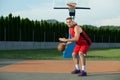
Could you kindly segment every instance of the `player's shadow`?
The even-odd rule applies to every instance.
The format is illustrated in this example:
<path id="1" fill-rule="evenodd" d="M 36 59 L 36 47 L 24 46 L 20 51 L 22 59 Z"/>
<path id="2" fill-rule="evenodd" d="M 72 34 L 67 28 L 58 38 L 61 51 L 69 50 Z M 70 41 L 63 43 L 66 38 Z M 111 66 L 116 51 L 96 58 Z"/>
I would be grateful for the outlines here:
<path id="1" fill-rule="evenodd" d="M 119 56 L 115 57 L 111 56 L 112 57 L 108 56 L 109 57 L 101 56 L 88 56 L 87 54 L 86 58 L 89 59 L 89 58 L 92 59 L 90 58 L 95 59 L 107 59 L 116 58 L 120 58 Z"/>
<path id="2" fill-rule="evenodd" d="M 103 76 L 110 75 L 108 76 L 112 75 L 116 75 L 119 74 L 120 76 L 120 73 L 115 72 L 117 73 L 113 72 L 109 72 L 107 73 L 91 73 L 90 75 L 90 73 L 86 76 L 90 77 L 95 76 Z"/>

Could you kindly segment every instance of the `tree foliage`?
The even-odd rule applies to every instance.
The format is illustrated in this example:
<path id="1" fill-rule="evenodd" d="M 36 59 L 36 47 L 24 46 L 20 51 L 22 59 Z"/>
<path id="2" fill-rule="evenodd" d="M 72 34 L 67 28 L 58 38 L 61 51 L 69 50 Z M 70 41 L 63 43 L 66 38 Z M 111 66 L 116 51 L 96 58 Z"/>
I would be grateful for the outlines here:
<path id="1" fill-rule="evenodd" d="M 27 18 L 20 18 L 20 16 L 13 16 L 11 13 L 6 17 L 1 16 L 0 19 L 0 41 L 29 41 L 46 42 L 57 42 L 59 37 L 66 37 L 67 39 L 68 35 L 68 28 L 66 24 L 62 22 L 51 23 L 47 22 L 47 20 L 36 21 L 30 20 Z M 120 26 L 104 26 L 98 27 L 90 25 L 81 25 L 81 26 L 89 36 L 91 38 L 92 42 L 96 42 L 109 43 L 119 43 L 120 41 L 120 36 L 119 38 L 120 32 Z"/>

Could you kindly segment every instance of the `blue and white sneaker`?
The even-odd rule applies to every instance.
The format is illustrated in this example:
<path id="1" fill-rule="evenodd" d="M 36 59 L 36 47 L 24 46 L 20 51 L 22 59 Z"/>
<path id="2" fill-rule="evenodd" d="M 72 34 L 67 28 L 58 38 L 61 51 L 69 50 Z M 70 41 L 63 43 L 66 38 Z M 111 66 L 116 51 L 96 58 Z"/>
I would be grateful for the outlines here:
<path id="1" fill-rule="evenodd" d="M 78 76 L 87 76 L 87 72 L 83 71 L 82 70 Z"/>

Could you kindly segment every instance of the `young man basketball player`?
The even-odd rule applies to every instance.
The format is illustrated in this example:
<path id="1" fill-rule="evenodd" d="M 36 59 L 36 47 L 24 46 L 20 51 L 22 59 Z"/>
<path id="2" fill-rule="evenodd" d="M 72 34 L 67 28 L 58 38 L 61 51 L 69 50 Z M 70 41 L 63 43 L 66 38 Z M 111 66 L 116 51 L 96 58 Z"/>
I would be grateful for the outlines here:
<path id="1" fill-rule="evenodd" d="M 73 62 L 74 60 L 75 70 L 71 72 L 73 73 L 71 74 L 80 74 L 77 76 L 87 76 L 86 67 L 86 62 L 85 55 L 86 55 L 88 50 L 89 50 L 90 47 L 92 42 L 91 41 L 91 40 L 88 36 L 83 30 L 82 28 L 75 23 L 71 17 L 70 17 L 66 19 L 66 24 L 68 25 L 69 29 L 69 33 L 71 34 L 72 38 L 70 39 L 63 38 L 59 38 L 60 41 L 67 42 L 66 45 L 71 44 L 69 43 L 75 42 L 76 43 L 76 47 L 75 45 L 74 50 L 72 54 Z M 80 58 L 82 70 L 80 70 L 80 67 L 78 55 Z"/>

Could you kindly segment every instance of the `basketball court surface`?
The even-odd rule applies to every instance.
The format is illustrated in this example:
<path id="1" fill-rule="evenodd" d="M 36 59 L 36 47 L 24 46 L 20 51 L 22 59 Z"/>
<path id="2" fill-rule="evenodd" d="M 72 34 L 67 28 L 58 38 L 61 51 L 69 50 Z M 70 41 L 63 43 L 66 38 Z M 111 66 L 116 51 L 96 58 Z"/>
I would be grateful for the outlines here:
<path id="1" fill-rule="evenodd" d="M 74 68 L 72 60 L 23 60 L 5 59 L 1 59 L 0 62 L 0 80 L 120 80 L 120 62 L 118 61 L 87 61 L 87 68 L 88 76 L 86 77 L 78 77 L 77 74 L 72 74 L 70 73 Z"/>

